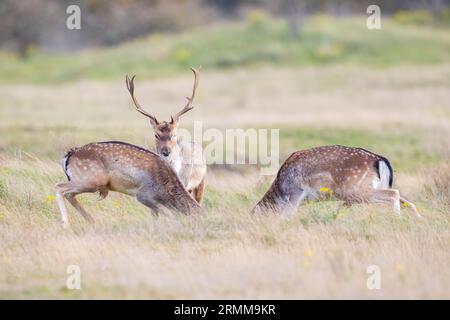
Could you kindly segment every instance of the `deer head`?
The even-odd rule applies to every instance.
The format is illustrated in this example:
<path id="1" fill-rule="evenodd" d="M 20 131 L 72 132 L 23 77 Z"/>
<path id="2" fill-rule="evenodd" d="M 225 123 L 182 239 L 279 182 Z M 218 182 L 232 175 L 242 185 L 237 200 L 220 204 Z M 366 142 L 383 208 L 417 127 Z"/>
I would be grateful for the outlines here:
<path id="1" fill-rule="evenodd" d="M 160 122 L 152 115 L 147 112 L 142 108 L 134 95 L 134 75 L 131 79 L 126 75 L 126 84 L 135 106 L 136 110 L 145 116 L 149 118 L 150 122 L 153 127 L 155 134 L 155 142 L 157 153 L 165 157 L 169 157 L 172 151 L 177 144 L 177 139 L 176 132 L 180 117 L 187 112 L 193 109 L 192 103 L 194 99 L 199 79 L 199 69 L 190 68 L 194 74 L 194 81 L 193 90 L 191 96 L 187 98 L 187 103 L 179 112 L 172 116 L 170 121 L 164 121 Z"/>

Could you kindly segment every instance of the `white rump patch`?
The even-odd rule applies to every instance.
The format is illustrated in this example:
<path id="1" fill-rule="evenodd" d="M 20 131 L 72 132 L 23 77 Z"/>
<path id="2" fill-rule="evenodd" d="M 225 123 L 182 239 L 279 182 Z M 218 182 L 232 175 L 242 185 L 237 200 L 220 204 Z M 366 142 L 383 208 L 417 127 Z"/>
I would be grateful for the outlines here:
<path id="1" fill-rule="evenodd" d="M 66 174 L 70 179 L 71 180 L 72 180 L 72 176 L 70 172 L 68 166 L 67 168 L 68 156 L 67 156 L 65 157 L 61 160 L 61 164 L 63 169 Z"/>
<path id="2" fill-rule="evenodd" d="M 389 189 L 389 182 L 391 174 L 391 173 L 388 166 L 387 165 L 384 161 L 379 161 L 378 164 L 378 173 L 380 178 L 375 178 L 372 182 L 372 184 L 373 188 L 378 189 Z"/>

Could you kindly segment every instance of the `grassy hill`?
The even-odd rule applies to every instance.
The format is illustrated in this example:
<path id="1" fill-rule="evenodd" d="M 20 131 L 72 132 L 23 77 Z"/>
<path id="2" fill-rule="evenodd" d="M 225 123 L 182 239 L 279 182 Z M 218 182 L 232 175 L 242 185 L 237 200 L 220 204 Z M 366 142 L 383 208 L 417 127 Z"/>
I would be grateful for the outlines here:
<path id="1" fill-rule="evenodd" d="M 266 65 L 303 66 L 331 64 L 349 64 L 375 66 L 387 66 L 403 64 L 429 64 L 450 62 L 450 34 L 447 29 L 400 25 L 387 19 L 382 20 L 382 30 L 367 30 L 365 17 L 341 19 L 337 19 L 322 15 L 310 18 L 304 26 L 301 36 L 297 40 L 290 37 L 285 23 L 262 15 L 239 24 L 225 24 L 210 26 L 179 34 L 155 34 L 111 48 L 92 49 L 68 54 L 49 54 L 31 49 L 29 59 L 22 60 L 10 53 L 0 51 L 0 82 L 55 83 L 72 81 L 81 79 L 112 80 L 122 79 L 126 72 L 139 74 L 140 78 L 152 78 L 172 75 L 185 70 L 189 66 L 201 65 L 207 69 L 234 68 Z"/>

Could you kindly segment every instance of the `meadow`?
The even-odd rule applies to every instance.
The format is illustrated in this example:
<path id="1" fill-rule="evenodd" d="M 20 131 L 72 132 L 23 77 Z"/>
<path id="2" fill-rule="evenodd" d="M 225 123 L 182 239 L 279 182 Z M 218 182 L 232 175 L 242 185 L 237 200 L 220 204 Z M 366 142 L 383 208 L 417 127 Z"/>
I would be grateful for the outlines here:
<path id="1" fill-rule="evenodd" d="M 450 165 L 450 69 L 448 32 L 392 25 L 370 39 L 355 28 L 355 21 L 340 21 L 334 32 L 325 19 L 306 27 L 306 38 L 319 30 L 338 47 L 349 48 L 330 52 L 339 55 L 324 64 L 315 58 L 309 61 L 301 52 L 309 52 L 308 45 L 278 45 L 271 37 L 267 47 L 281 56 L 280 60 L 258 62 L 250 54 L 262 46 L 251 42 L 260 31 L 251 26 L 227 25 L 180 35 L 151 37 L 115 48 L 81 53 L 76 56 L 51 57 L 38 53 L 28 61 L 0 61 L 0 114 L 0 298 L 195 298 L 264 298 L 268 299 L 327 298 L 450 298 Z M 97 195 L 82 195 L 80 200 L 96 220 L 95 226 L 89 225 L 69 206 L 72 224 L 69 230 L 62 229 L 54 194 L 54 184 L 66 179 L 59 162 L 68 148 L 94 141 L 119 140 L 153 148 L 153 133 L 148 122 L 133 109 L 124 82 L 124 73 L 137 74 L 138 99 L 159 118 L 166 119 L 180 108 L 191 87 L 191 76 L 187 64 L 203 66 L 195 109 L 183 117 L 181 125 L 190 129 L 195 120 L 202 120 L 206 128 L 280 128 L 280 157 L 282 161 L 293 151 L 319 145 L 338 144 L 364 147 L 391 159 L 395 172 L 395 185 L 416 204 L 423 218 L 418 219 L 405 208 L 399 217 L 384 205 L 357 205 L 347 208 L 334 201 L 304 204 L 291 218 L 250 216 L 249 212 L 268 187 L 273 176 L 261 176 L 257 165 L 209 166 L 204 204 L 206 213 L 198 216 L 169 215 L 156 217 L 132 198 L 114 192 L 100 202 Z M 249 46 L 239 54 L 249 55 L 249 64 L 217 65 L 217 59 L 235 51 L 219 38 L 238 34 Z M 68 265 L 78 265 L 81 269 L 81 290 L 69 290 L 66 286 Z M 381 290 L 369 290 L 366 284 L 369 265 L 379 265 L 381 273 Z M 172 48 L 187 48 L 191 59 L 172 57 Z M 269 21 L 267 36 L 279 32 L 278 41 L 285 41 L 277 24 Z M 148 51 L 149 41 L 161 41 L 160 52 Z M 200 50 L 207 42 L 213 48 L 206 54 Z"/>
<path id="2" fill-rule="evenodd" d="M 8 52 L 0 51 L 0 82 L 9 83 L 53 83 L 57 84 L 85 79 L 98 80 L 116 80 L 123 79 L 124 73 L 137 74 L 142 78 L 153 79 L 175 76 L 185 72 L 186 68 L 200 65 L 209 70 L 246 69 L 252 69 L 267 65 L 272 65 L 288 67 L 306 66 L 352 65 L 385 68 L 390 66 L 449 63 L 450 39 L 447 27 L 433 27 L 421 25 L 402 24 L 383 18 L 383 28 L 374 32 L 367 29 L 365 16 L 341 19 L 322 14 L 313 16 L 305 22 L 299 39 L 292 38 L 285 22 L 270 17 L 256 10 L 242 23 L 223 22 L 174 34 L 153 33 L 147 36 L 110 48 L 95 48 L 78 52 L 50 55 L 36 47 L 31 46 L 28 51 L 28 59 L 24 60 Z"/>

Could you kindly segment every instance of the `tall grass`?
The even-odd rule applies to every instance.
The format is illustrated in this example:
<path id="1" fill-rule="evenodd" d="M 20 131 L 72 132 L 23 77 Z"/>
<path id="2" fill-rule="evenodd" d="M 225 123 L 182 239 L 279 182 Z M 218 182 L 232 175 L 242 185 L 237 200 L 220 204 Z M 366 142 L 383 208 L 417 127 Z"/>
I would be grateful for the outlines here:
<path id="1" fill-rule="evenodd" d="M 438 166 L 428 172 L 427 171 L 426 183 L 424 187 L 424 191 L 428 196 L 430 201 L 443 210 L 448 213 L 450 210 L 450 167 L 449 163 L 444 165 Z"/>
<path id="2" fill-rule="evenodd" d="M 63 231 L 54 195 L 54 183 L 67 180 L 58 162 L 68 148 L 98 140 L 123 140 L 143 146 L 152 145 L 152 131 L 148 122 L 134 111 L 123 83 L 87 81 L 69 84 L 7 85 L 0 87 L 0 181 L 0 298 L 7 298 L 390 298 L 450 298 L 450 228 L 448 176 L 450 118 L 449 65 L 400 67 L 383 69 L 345 67 L 248 69 L 223 72 L 203 71 L 195 108 L 183 118 L 180 126 L 191 128 L 194 119 L 202 119 L 206 127 L 279 128 L 281 160 L 294 150 L 325 144 L 342 144 L 366 147 L 389 158 L 395 168 L 395 186 L 417 206 L 424 219 L 417 219 L 404 208 L 402 216 L 396 216 L 390 207 L 376 204 L 341 207 L 339 202 L 304 203 L 293 216 L 286 218 L 276 216 L 254 217 L 248 213 L 264 192 L 273 177 L 261 177 L 258 169 L 251 166 L 232 167 L 210 166 L 208 170 L 204 215 L 187 217 L 178 215 L 154 217 L 133 198 L 112 192 L 104 201 L 98 201 L 96 195 L 87 194 L 80 197 L 81 204 L 96 218 L 96 226 L 90 226 L 70 207 L 71 229 Z M 192 83 L 190 73 L 180 78 L 138 82 L 140 101 L 158 117 L 168 119 L 170 114 L 179 109 Z M 69 290 L 66 285 L 68 265 L 78 265 L 81 270 L 81 290 Z M 379 265 L 381 273 L 381 290 L 369 290 L 366 284 L 369 265 Z"/>
<path id="3" fill-rule="evenodd" d="M 106 200 L 99 202 L 94 195 L 81 196 L 81 201 L 96 219 L 95 227 L 90 226 L 69 206 L 72 225 L 70 230 L 62 230 L 53 195 L 52 182 L 64 179 L 59 167 L 51 163 L 34 160 L 17 161 L 2 159 L 2 182 L 8 191 L 0 202 L 0 297 L 6 298 L 236 298 L 449 298 L 448 281 L 450 275 L 447 267 L 450 257 L 448 249 L 450 220 L 448 215 L 421 204 L 420 208 L 425 219 L 419 220 L 405 212 L 402 217 L 395 216 L 388 207 L 372 205 L 360 205 L 350 208 L 340 208 L 338 203 L 330 202 L 305 204 L 293 217 L 286 219 L 274 216 L 254 217 L 247 213 L 257 199 L 258 191 L 252 186 L 239 192 L 223 189 L 219 181 L 226 177 L 226 185 L 244 185 L 258 177 L 257 172 L 234 175 L 220 175 L 213 171 L 209 173 L 209 184 L 206 196 L 207 213 L 197 217 L 171 216 L 154 217 L 132 198 L 113 193 Z M 67 270 L 68 265 L 78 265 L 81 269 L 81 290 L 66 289 Z M 366 286 L 368 265 L 378 265 L 381 269 L 381 290 L 369 290 Z M 220 192 L 221 200 L 213 204 L 215 192 Z"/>

